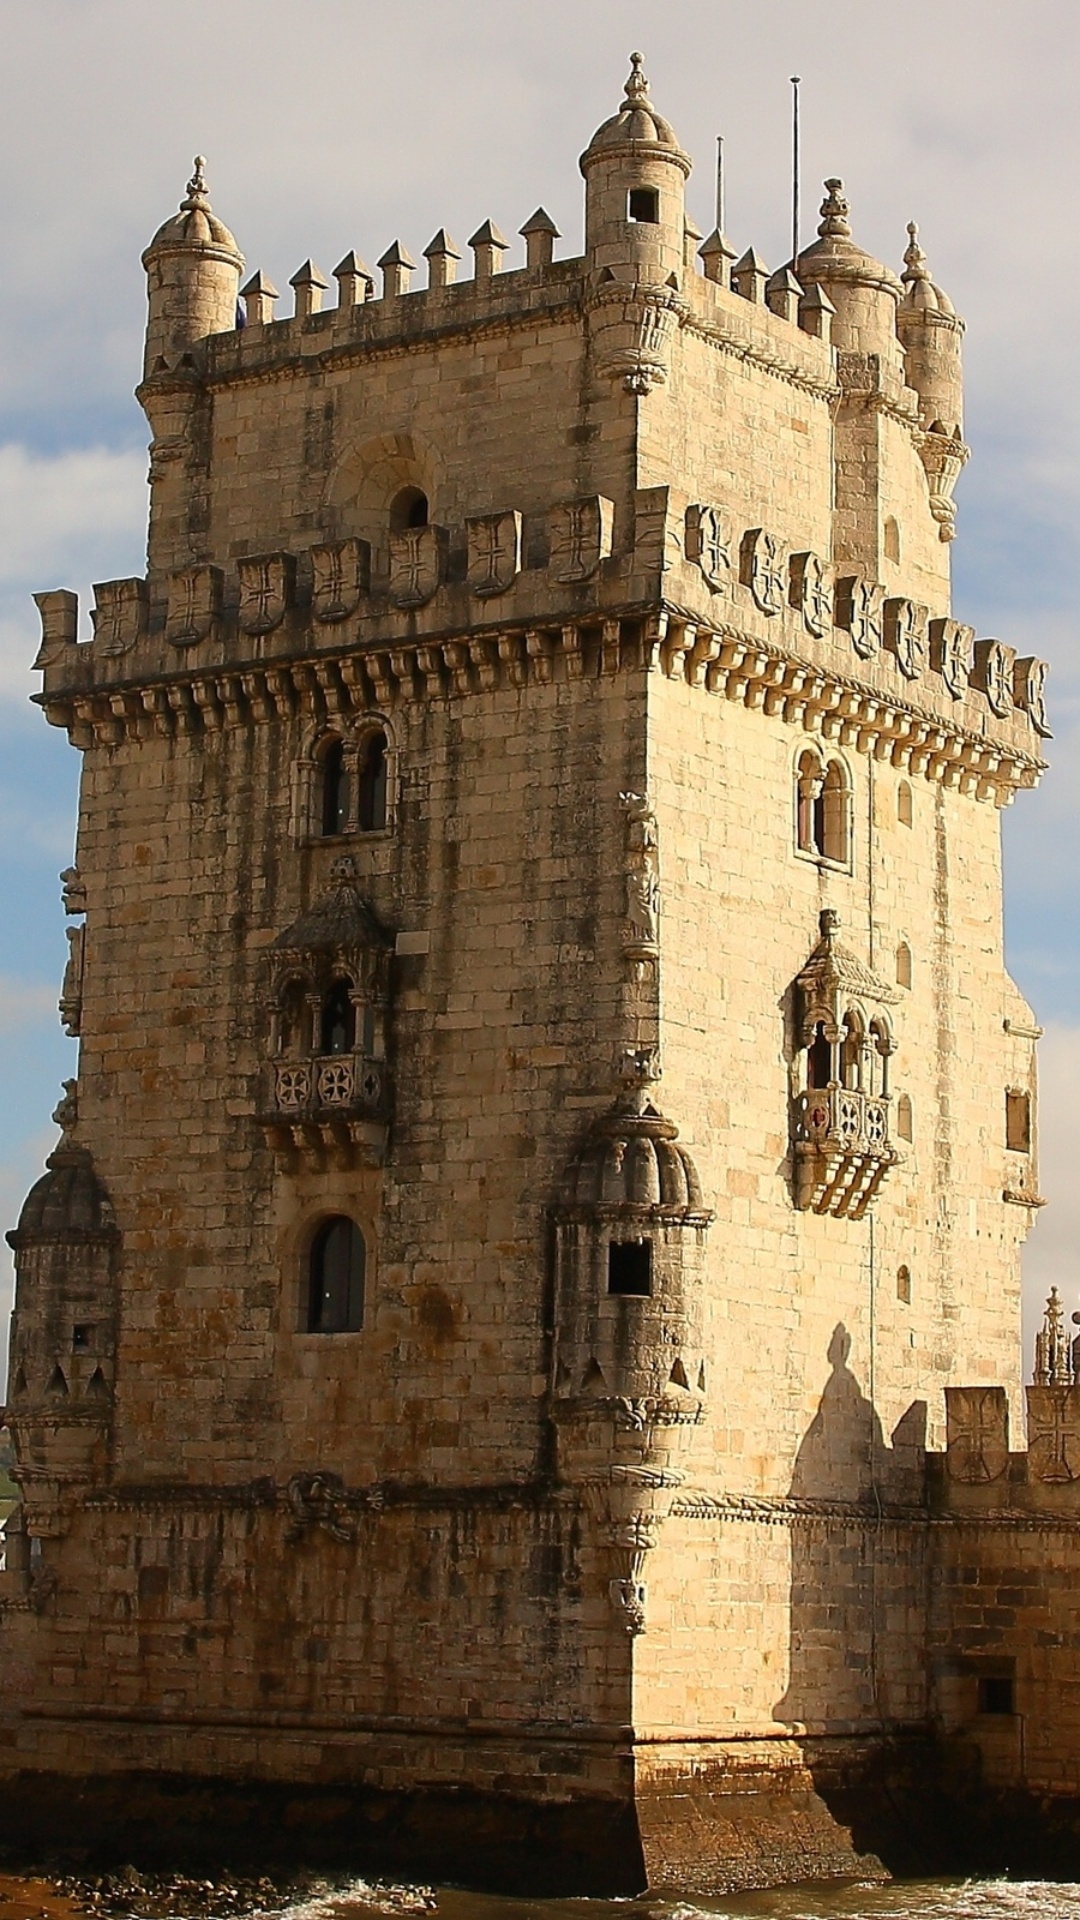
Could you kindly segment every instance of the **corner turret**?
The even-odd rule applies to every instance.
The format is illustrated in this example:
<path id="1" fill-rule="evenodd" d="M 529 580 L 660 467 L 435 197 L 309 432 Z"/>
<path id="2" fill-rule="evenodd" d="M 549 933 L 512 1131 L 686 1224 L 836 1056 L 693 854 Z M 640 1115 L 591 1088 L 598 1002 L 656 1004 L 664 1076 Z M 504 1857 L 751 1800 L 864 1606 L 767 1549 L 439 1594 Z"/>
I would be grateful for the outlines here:
<path id="1" fill-rule="evenodd" d="M 652 107 L 640 53 L 633 53 L 623 104 L 598 130 L 579 161 L 586 183 L 585 248 L 592 270 L 612 269 L 621 279 L 634 270 L 643 279 L 662 282 L 672 273 L 680 276 L 684 262 L 685 240 L 684 189 L 692 162 L 680 147 L 671 125 Z"/>
<path id="2" fill-rule="evenodd" d="M 962 439 L 963 399 L 961 349 L 964 325 L 945 292 L 932 281 L 925 254 L 918 243 L 918 226 L 912 221 L 908 226 L 909 244 L 904 256 L 905 270 L 901 277 L 904 290 L 897 313 L 897 331 L 906 355 L 906 381 L 918 394 L 923 428 Z"/>
<path id="3" fill-rule="evenodd" d="M 901 362 L 895 317 L 902 287 L 890 269 L 853 243 L 849 218 L 850 208 L 839 179 L 826 180 L 817 240 L 800 254 L 795 276 L 806 290 L 816 285 L 824 289 L 836 308 L 830 338 L 841 351 L 878 355 L 898 369 Z"/>
<path id="4" fill-rule="evenodd" d="M 149 306 L 143 377 L 157 370 L 162 359 L 167 360 L 206 335 L 232 330 L 236 324 L 238 289 L 244 262 L 231 232 L 214 215 L 209 201 L 203 156 L 195 156 L 194 171 L 178 213 L 162 225 L 141 258 L 148 277 Z"/>

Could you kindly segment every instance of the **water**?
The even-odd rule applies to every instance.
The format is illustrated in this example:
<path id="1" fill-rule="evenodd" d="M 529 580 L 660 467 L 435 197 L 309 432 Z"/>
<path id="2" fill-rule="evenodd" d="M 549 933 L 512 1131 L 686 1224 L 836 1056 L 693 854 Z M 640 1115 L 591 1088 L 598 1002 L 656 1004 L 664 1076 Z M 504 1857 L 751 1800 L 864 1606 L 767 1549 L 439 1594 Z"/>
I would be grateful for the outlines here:
<path id="1" fill-rule="evenodd" d="M 680 1901 L 644 1898 L 624 1901 L 523 1899 L 495 1897 L 443 1889 L 426 1896 L 419 1889 L 377 1888 L 356 1881 L 349 1889 L 306 1900 L 289 1909 L 289 1920 L 375 1920 L 434 1911 L 437 1920 L 1080 1920 L 1080 1885 L 1014 1881 L 939 1880 L 774 1890 Z"/>

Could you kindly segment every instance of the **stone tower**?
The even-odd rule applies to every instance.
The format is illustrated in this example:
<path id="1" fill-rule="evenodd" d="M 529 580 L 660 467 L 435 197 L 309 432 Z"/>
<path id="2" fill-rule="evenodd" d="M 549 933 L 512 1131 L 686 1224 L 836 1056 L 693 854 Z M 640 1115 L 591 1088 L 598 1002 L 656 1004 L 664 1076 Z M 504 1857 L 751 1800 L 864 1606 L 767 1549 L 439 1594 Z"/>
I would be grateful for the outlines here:
<path id="1" fill-rule="evenodd" d="M 506 241 L 489 219 L 473 235 L 474 277 L 443 229 L 426 249 L 428 288 L 397 241 L 371 270 L 350 250 L 329 280 L 305 261 L 288 319 L 211 210 L 202 166 L 145 255 L 150 301 L 142 401 L 152 432 L 148 575 L 98 586 L 89 641 L 70 593 L 41 593 L 43 709 L 84 755 L 66 1019 L 81 1045 L 61 1143 L 12 1236 L 19 1276 L 8 1406 L 24 1499 L 5 1574 L 6 1771 L 79 1788 L 87 1822 L 118 1822 L 137 1774 L 143 1817 L 182 1832 L 192 1806 L 215 1808 L 215 1829 L 300 1807 L 312 1847 L 534 1890 L 625 1891 L 667 1879 L 710 1886 L 850 1870 L 855 1855 L 813 1784 L 856 1777 L 888 1734 L 924 1738 L 932 1722 L 925 1449 L 945 1440 L 945 1391 L 978 1380 L 1017 1396 L 1019 1255 L 1035 1189 L 1033 1018 L 1003 970 L 998 809 L 1040 776 L 1044 666 L 953 617 L 948 564 L 962 443 L 958 321 L 912 237 L 902 280 L 855 245 L 841 182 L 828 181 L 819 239 L 775 275 L 715 234 L 697 255 L 684 197 L 690 165 L 634 58 L 623 102 L 585 150 L 585 254 L 560 261 L 542 208 L 523 226 L 528 264 L 505 271 Z"/>

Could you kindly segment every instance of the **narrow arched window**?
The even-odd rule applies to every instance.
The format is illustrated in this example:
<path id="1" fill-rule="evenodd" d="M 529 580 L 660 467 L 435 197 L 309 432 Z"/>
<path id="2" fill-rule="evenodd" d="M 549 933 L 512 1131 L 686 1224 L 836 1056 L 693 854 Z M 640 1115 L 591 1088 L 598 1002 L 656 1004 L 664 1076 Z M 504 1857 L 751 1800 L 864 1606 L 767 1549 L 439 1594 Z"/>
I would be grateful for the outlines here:
<path id="1" fill-rule="evenodd" d="M 884 522 L 883 535 L 884 557 L 894 564 L 899 563 L 901 555 L 900 526 L 896 518 L 888 515 Z"/>
<path id="2" fill-rule="evenodd" d="M 876 1018 L 871 1024 L 870 1035 L 872 1042 L 871 1066 L 872 1072 L 872 1085 L 865 1090 L 885 1097 L 889 1096 L 889 1062 L 892 1050 L 891 1036 L 885 1022 Z"/>
<path id="3" fill-rule="evenodd" d="M 911 948 L 906 941 L 902 941 L 897 945 L 896 956 L 896 979 L 899 986 L 908 989 L 912 988 L 913 974 L 913 965 Z"/>
<path id="4" fill-rule="evenodd" d="M 821 852 L 824 821 L 821 797 L 822 783 L 822 770 L 816 754 L 809 750 L 801 755 L 798 763 L 796 789 L 796 842 L 800 851 L 816 854 Z"/>
<path id="5" fill-rule="evenodd" d="M 420 489 L 414 486 L 408 486 L 401 489 L 390 504 L 390 533 L 398 533 L 429 525 L 429 505 L 427 495 Z"/>
<path id="6" fill-rule="evenodd" d="M 900 1095 L 897 1104 L 897 1135 L 907 1142 L 913 1141 L 913 1109 L 910 1097 L 906 1093 Z"/>
<path id="7" fill-rule="evenodd" d="M 343 742 L 335 738 L 321 754 L 321 831 L 324 836 L 338 835 L 346 831 L 348 819 L 349 787 Z"/>
<path id="8" fill-rule="evenodd" d="M 897 1273 L 897 1299 L 904 1304 L 911 1304 L 912 1296 L 912 1286 L 911 1273 L 909 1267 L 901 1264 Z"/>
<path id="9" fill-rule="evenodd" d="M 334 982 L 323 1004 L 321 1024 L 321 1054 L 325 1056 L 351 1053 L 354 1047 L 356 1022 L 351 983 L 342 979 Z"/>
<path id="10" fill-rule="evenodd" d="M 814 1036 L 808 1051 L 808 1086 L 814 1089 L 825 1089 L 829 1086 L 832 1076 L 832 1048 L 823 1026 L 820 1022 L 814 1029 Z"/>
<path id="11" fill-rule="evenodd" d="M 385 732 L 379 730 L 366 733 L 361 744 L 358 773 L 358 823 L 360 831 L 375 831 L 385 828 L 387 821 L 388 742 Z"/>
<path id="12" fill-rule="evenodd" d="M 818 849 L 825 858 L 840 864 L 846 864 L 850 858 L 849 837 L 849 813 L 847 784 L 843 768 L 839 762 L 831 761 L 826 769 L 820 797 L 821 822 Z"/>
<path id="13" fill-rule="evenodd" d="M 333 1216 L 320 1227 L 311 1245 L 308 1274 L 307 1331 L 327 1334 L 358 1331 L 363 1322 L 366 1251 L 363 1235 L 353 1221 L 345 1216 Z"/>
<path id="14" fill-rule="evenodd" d="M 283 1056 L 297 1058 L 310 1050 L 311 1038 L 311 1020 L 308 1001 L 308 984 L 300 980 L 291 980 L 285 989 L 279 1004 L 278 1049 Z"/>
<path id="15" fill-rule="evenodd" d="M 898 821 L 908 827 L 913 826 L 913 792 L 910 784 L 906 781 L 901 781 L 898 788 L 897 799 Z"/>

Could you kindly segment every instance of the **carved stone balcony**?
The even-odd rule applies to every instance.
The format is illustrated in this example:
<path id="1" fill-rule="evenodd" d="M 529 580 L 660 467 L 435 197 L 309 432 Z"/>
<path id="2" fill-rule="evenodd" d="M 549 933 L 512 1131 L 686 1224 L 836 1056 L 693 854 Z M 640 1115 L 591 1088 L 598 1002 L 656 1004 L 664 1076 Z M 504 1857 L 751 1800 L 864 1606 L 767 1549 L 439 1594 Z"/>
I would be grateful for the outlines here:
<path id="1" fill-rule="evenodd" d="M 798 1097 L 795 1121 L 796 1204 L 803 1210 L 862 1218 L 887 1172 L 901 1158 L 890 1140 L 889 1097 L 834 1085 L 827 1088 L 810 1088 Z"/>
<path id="2" fill-rule="evenodd" d="M 382 1162 L 388 1131 L 387 1080 L 385 1062 L 356 1052 L 272 1063 L 267 1070 L 259 1120 L 268 1143 L 278 1152 L 290 1153 L 297 1150 L 306 1158 L 321 1162 L 328 1157 L 350 1163 L 359 1160 L 373 1165 Z"/>

